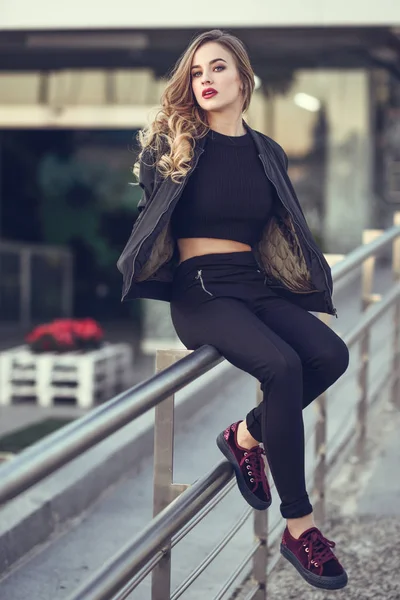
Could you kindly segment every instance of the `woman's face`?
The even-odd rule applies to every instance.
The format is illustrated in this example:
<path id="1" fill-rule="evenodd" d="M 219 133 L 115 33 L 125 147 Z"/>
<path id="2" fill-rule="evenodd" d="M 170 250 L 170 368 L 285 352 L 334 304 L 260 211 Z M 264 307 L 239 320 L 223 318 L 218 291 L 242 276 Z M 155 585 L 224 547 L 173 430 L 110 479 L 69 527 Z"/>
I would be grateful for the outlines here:
<path id="1" fill-rule="evenodd" d="M 243 103 L 242 84 L 235 61 L 231 53 L 222 46 L 216 42 L 207 42 L 196 51 L 193 58 L 191 70 L 191 74 L 192 88 L 196 99 L 201 108 L 207 111 L 213 111 L 220 112 L 229 108 L 237 108 L 241 113 Z"/>

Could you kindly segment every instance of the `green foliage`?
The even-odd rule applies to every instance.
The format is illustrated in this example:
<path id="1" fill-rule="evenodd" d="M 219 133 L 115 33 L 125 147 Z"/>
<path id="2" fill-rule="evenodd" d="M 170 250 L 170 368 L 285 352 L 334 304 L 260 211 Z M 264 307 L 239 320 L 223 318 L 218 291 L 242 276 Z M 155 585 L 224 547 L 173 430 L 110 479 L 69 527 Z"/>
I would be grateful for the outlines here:
<path id="1" fill-rule="evenodd" d="M 33 424 L 5 435 L 0 440 L 0 452 L 8 452 L 17 453 L 58 429 L 68 424 L 73 421 L 73 419 L 61 418 L 50 418 Z"/>
<path id="2" fill-rule="evenodd" d="M 121 209 L 134 214 L 140 194 L 138 187 L 128 185 L 127 171 L 112 169 L 103 164 L 94 164 L 73 158 L 65 159 L 49 154 L 41 161 L 38 171 L 38 182 L 41 195 L 39 208 L 43 236 L 47 243 L 67 245 L 74 239 L 81 239 L 92 249 L 96 256 L 98 265 L 102 267 L 114 266 L 119 254 L 119 249 L 112 248 L 101 230 L 102 224 L 107 216 Z"/>

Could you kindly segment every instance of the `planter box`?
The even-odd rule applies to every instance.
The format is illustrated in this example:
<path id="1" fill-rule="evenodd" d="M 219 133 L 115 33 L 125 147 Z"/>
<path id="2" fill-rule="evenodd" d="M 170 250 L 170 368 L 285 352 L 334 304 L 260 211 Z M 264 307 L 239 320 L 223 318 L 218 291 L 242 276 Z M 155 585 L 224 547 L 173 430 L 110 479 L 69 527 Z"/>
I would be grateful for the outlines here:
<path id="1" fill-rule="evenodd" d="M 131 383 L 133 353 L 130 344 L 106 344 L 97 350 L 84 352 L 54 353 L 35 354 L 31 352 L 28 346 L 19 346 L 0 353 L 0 405 L 9 405 L 19 398 L 33 398 L 39 406 L 46 407 L 52 406 L 57 398 L 73 398 L 80 408 L 91 408 L 96 401 L 107 400 L 120 390 L 128 388 Z"/>

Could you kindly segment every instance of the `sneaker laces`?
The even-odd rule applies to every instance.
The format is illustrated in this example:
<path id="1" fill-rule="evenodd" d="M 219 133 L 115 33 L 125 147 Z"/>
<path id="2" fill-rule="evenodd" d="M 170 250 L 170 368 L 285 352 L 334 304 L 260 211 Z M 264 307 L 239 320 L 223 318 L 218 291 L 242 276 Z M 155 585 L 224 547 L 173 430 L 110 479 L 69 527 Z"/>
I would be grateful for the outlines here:
<path id="1" fill-rule="evenodd" d="M 243 457 L 240 462 L 240 467 L 246 466 L 246 469 L 250 477 L 249 481 L 254 484 L 252 491 L 253 493 L 257 488 L 260 483 L 261 483 L 266 493 L 268 492 L 268 486 L 266 478 L 264 461 L 262 457 L 266 452 L 259 446 L 258 447 L 244 452 Z"/>
<path id="2" fill-rule="evenodd" d="M 331 549 L 335 547 L 335 542 L 331 541 L 324 537 L 320 531 L 315 529 L 305 535 L 303 545 L 308 556 L 308 569 L 313 564 L 316 568 L 332 559 L 336 559 L 336 558 Z"/>

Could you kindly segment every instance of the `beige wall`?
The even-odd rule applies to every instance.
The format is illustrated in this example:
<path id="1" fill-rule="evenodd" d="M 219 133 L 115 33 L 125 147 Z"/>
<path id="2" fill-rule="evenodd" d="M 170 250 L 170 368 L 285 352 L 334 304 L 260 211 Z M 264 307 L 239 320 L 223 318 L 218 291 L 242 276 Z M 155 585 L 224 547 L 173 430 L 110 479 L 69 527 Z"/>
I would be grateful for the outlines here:
<path id="1" fill-rule="evenodd" d="M 43 75 L 36 73 L 0 73 L 0 127 L 64 127 L 68 128 L 91 127 L 134 128 L 144 126 L 155 113 L 164 86 L 163 82 L 156 80 L 149 69 L 135 69 L 131 71 L 117 70 L 111 72 L 90 70 L 72 71 L 66 70 Z M 39 105 L 39 95 L 41 84 L 41 77 L 47 77 L 48 97 L 45 103 Z M 106 91 L 112 89 L 110 98 Z"/>
<path id="2" fill-rule="evenodd" d="M 400 2 L 396 0 L 384 0 L 368 2 L 364 0 L 287 0 L 280 2 L 273 0 L 251 0 L 245 4 L 236 0 L 204 0 L 200 3 L 196 4 L 187 0 L 156 0 L 146 3 L 136 3 L 131 0 L 113 0 L 113 2 L 96 2 L 92 0 L 68 0 L 68 2 L 56 2 L 52 0 L 0 0 L 0 29 L 30 29 L 115 28 L 196 27 L 196 28 L 222 26 L 227 27 L 312 25 L 310 26 L 339 25 L 377 25 L 400 24 Z"/>
<path id="3" fill-rule="evenodd" d="M 295 82 L 287 95 L 278 97 L 275 101 L 275 136 L 291 155 L 301 154 L 308 150 L 311 140 L 312 129 L 317 113 L 310 112 L 296 105 L 294 99 L 297 93 L 304 93 L 317 98 L 326 108 L 333 144 L 343 143 L 350 134 L 364 132 L 365 122 L 364 100 L 360 97 L 360 89 L 363 96 L 365 90 L 364 87 L 365 75 L 364 71 L 327 70 L 323 71 L 298 71 Z"/>
<path id="4" fill-rule="evenodd" d="M 47 77 L 48 95 L 48 104 L 53 105 L 86 106 L 97 106 L 109 103 L 106 89 L 112 87 L 112 103 L 118 105 L 147 105 L 158 104 L 164 85 L 161 81 L 155 79 L 151 70 L 143 68 L 144 69 L 120 70 L 115 69 L 111 71 L 82 69 L 83 70 L 68 70 L 56 71 L 48 75 L 37 73 L 20 72 L 0 73 L 0 105 L 26 105 L 38 103 L 39 98 L 40 82 L 42 77 Z"/>

